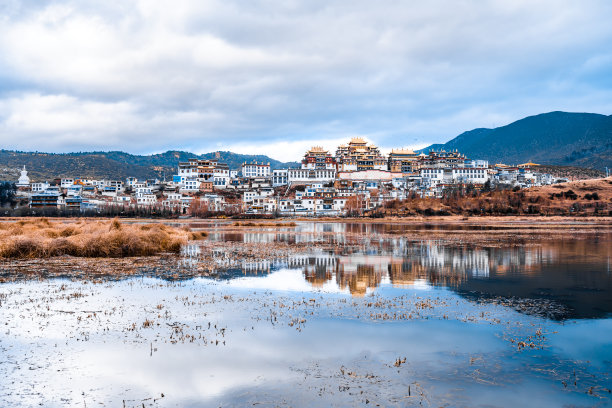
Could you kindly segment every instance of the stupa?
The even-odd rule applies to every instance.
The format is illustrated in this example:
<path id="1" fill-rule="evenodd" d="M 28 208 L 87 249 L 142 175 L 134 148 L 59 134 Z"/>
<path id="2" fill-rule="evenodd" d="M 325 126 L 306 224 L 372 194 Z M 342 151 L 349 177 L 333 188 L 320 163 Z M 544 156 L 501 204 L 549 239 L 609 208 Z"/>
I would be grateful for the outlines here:
<path id="1" fill-rule="evenodd" d="M 21 169 L 21 174 L 17 183 L 15 185 L 19 188 L 25 188 L 30 187 L 30 179 L 27 175 L 27 171 L 25 165 L 24 166 L 22 171 Z"/>

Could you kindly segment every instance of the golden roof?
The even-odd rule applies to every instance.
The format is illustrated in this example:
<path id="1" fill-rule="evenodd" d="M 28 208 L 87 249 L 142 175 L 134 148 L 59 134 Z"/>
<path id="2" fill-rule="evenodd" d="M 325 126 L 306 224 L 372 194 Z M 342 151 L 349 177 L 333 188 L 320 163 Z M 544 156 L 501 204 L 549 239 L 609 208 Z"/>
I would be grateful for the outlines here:
<path id="1" fill-rule="evenodd" d="M 400 148 L 398 149 L 393 149 L 391 150 L 391 154 L 401 154 L 416 155 L 416 153 L 411 149 L 404 148 Z"/>

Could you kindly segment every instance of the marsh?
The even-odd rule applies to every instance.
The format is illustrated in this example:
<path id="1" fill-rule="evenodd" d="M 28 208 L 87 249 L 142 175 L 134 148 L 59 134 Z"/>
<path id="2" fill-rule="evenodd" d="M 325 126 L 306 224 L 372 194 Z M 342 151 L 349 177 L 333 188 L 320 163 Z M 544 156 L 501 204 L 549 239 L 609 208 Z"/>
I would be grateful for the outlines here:
<path id="1" fill-rule="evenodd" d="M 474 225 L 403 225 L 383 223 L 301 222 L 284 226 L 238 226 L 230 222 L 204 222 L 190 225 L 190 230 L 207 232 L 207 239 L 187 242 L 179 255 L 126 259 L 90 259 L 63 257 L 46 260 L 13 260 L 2 264 L 0 291 L 0 353 L 0 406 L 185 406 L 526 406 L 611 406 L 612 338 L 612 226 L 599 224 L 555 226 L 514 225 L 485 228 Z"/>

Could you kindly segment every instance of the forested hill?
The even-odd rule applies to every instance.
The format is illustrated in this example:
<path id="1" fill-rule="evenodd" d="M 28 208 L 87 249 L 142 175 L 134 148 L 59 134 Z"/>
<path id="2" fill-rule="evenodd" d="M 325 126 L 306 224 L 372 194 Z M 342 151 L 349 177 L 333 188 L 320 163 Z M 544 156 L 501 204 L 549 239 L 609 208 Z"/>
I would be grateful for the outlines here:
<path id="1" fill-rule="evenodd" d="M 215 152 L 199 155 L 182 151 L 168 151 L 163 153 L 151 155 L 133 155 L 128 153 L 116 151 L 108 152 L 83 152 L 62 154 L 0 150 L 0 179 L 14 180 L 19 170 L 25 165 L 32 180 L 37 181 L 65 177 L 124 179 L 130 175 L 140 179 L 165 177 L 169 179 L 177 170 L 178 163 L 193 158 L 208 159 L 217 158 L 220 162 L 227 163 L 231 169 L 238 170 L 243 162 L 254 161 L 270 163 L 272 169 L 298 166 L 298 163 L 292 162 L 285 163 L 275 160 L 263 155 L 245 155 L 228 152 Z"/>
<path id="2" fill-rule="evenodd" d="M 598 114 L 584 113 L 551 112 L 525 118 L 505 126 L 492 129 L 480 128 L 465 132 L 444 144 L 435 144 L 421 150 L 426 153 L 431 150 L 458 150 L 471 158 L 487 159 L 492 163 L 518 164 L 530 161 L 542 164 L 583 167 L 602 170 L 606 167 L 612 167 L 612 117 Z"/>

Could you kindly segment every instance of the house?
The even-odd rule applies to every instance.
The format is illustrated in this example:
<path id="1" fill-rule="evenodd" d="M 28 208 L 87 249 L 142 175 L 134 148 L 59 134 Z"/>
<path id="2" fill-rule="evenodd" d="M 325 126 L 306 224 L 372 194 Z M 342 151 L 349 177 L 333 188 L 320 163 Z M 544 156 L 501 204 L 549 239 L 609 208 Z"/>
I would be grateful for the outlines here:
<path id="1" fill-rule="evenodd" d="M 475 184 L 483 184 L 489 180 L 489 176 L 487 168 L 461 167 L 452 169 L 452 180 L 454 183 Z"/>
<path id="2" fill-rule="evenodd" d="M 242 163 L 241 169 L 243 177 L 247 178 L 251 178 L 260 177 L 269 178 L 271 174 L 270 167 L 270 163 L 265 164 L 256 162 L 250 163 Z"/>
<path id="3" fill-rule="evenodd" d="M 62 178 L 60 182 L 61 189 L 62 188 L 67 188 L 75 184 L 75 179 L 71 178 Z"/>
<path id="4" fill-rule="evenodd" d="M 81 209 L 81 205 L 83 200 L 82 197 L 78 196 L 70 196 L 72 197 L 67 197 L 65 200 L 65 208 L 71 210 L 76 210 L 80 211 Z"/>
<path id="5" fill-rule="evenodd" d="M 83 186 L 79 184 L 74 184 L 66 188 L 66 195 L 69 197 L 74 197 L 81 196 L 83 188 Z"/>
<path id="6" fill-rule="evenodd" d="M 152 206 L 156 204 L 157 204 L 157 199 L 155 195 L 151 194 L 143 194 L 141 195 L 136 197 L 136 204 L 139 206 Z"/>
<path id="7" fill-rule="evenodd" d="M 138 182 L 138 179 L 135 177 L 127 177 L 126 180 L 126 187 L 133 188 L 135 184 L 139 183 Z"/>
<path id="8" fill-rule="evenodd" d="M 30 197 L 29 208 L 61 208 L 65 203 L 63 197 L 59 193 L 55 192 L 44 192 L 40 193 L 32 194 Z"/>
<path id="9" fill-rule="evenodd" d="M 230 182 L 230 172 L 229 168 L 227 164 L 218 164 L 213 171 L 213 184 L 214 188 L 219 189 L 226 189 Z"/>
<path id="10" fill-rule="evenodd" d="M 189 178 L 182 181 L 179 190 L 182 193 L 191 193 L 195 192 L 200 191 L 200 183 L 197 179 L 193 178 Z"/>
<path id="11" fill-rule="evenodd" d="M 275 187 L 283 186 L 288 184 L 288 169 L 277 169 L 272 171 L 272 186 Z"/>
<path id="12" fill-rule="evenodd" d="M 31 189 L 32 193 L 39 193 L 47 191 L 47 190 L 50 186 L 48 182 L 37 182 L 31 184 Z"/>

